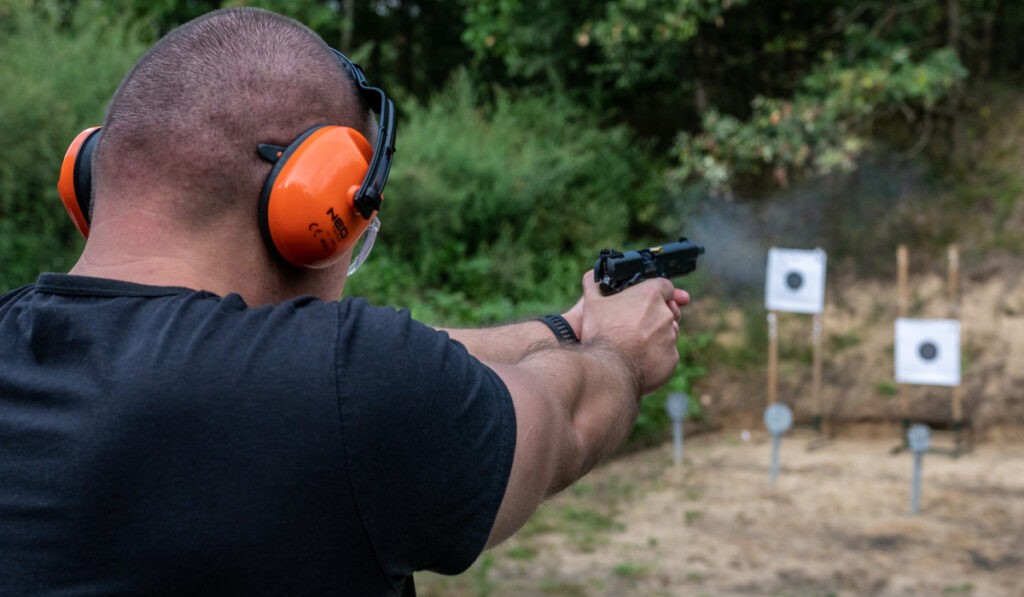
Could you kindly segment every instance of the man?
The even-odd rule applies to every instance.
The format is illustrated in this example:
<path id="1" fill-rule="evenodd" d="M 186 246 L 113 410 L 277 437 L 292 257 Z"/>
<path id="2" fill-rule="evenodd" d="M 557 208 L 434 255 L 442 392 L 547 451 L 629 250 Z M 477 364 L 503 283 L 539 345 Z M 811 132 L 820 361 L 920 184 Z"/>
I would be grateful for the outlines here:
<path id="1" fill-rule="evenodd" d="M 37 282 L 0 299 L 0 594 L 298 594 L 392 595 L 410 591 L 413 570 L 459 573 L 483 550 L 516 532 L 542 500 L 580 478 L 624 438 L 636 416 L 640 398 L 665 383 L 676 366 L 679 309 L 690 298 L 665 280 L 653 280 L 605 298 L 585 276 L 582 300 L 563 316 L 581 343 L 560 343 L 544 323 L 530 322 L 483 330 L 434 330 L 397 311 L 341 296 L 354 247 L 347 242 L 381 205 L 332 217 L 325 225 L 299 223 L 310 252 L 337 242 L 345 249 L 329 260 L 297 264 L 294 247 L 278 238 L 275 219 L 298 209 L 273 197 L 295 192 L 294 164 L 306 141 L 341 135 L 368 161 L 389 158 L 375 119 L 366 98 L 375 96 L 356 70 L 304 26 L 264 10 L 232 9 L 210 13 L 173 31 L 141 58 L 113 96 L 91 159 L 91 201 L 84 207 L 89 241 L 70 275 L 44 273 Z M 381 191 L 387 167 L 375 161 L 367 167 Z"/>

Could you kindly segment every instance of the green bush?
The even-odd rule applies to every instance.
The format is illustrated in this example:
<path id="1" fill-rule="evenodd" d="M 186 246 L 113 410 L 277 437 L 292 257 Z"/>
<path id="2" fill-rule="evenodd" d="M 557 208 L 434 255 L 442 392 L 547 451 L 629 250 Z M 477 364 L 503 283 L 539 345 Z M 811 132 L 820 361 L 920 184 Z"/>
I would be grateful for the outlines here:
<path id="1" fill-rule="evenodd" d="M 105 106 L 124 73 L 146 48 L 133 28 L 105 14 L 98 2 L 67 3 L 0 0 L 0 97 L 0 217 L 0 292 L 34 281 L 40 271 L 67 271 L 80 251 L 82 241 L 61 206 L 56 187 L 63 154 L 76 133 L 90 125 L 101 124 Z"/>
<path id="2" fill-rule="evenodd" d="M 478 106 L 467 77 L 459 76 L 431 104 L 406 106 L 398 127 L 397 153 L 381 214 L 383 224 L 378 247 L 363 272 L 353 278 L 349 291 L 376 301 L 411 307 L 416 315 L 429 321 L 463 325 L 489 323 L 540 312 L 567 308 L 578 297 L 581 274 L 592 266 L 601 247 L 624 247 L 632 227 L 653 225 L 662 196 L 661 187 L 645 153 L 623 128 L 600 129 L 592 118 L 558 97 L 512 100 L 500 93 L 493 106 Z"/>
<path id="3" fill-rule="evenodd" d="M 658 392 L 644 399 L 638 418 L 629 438 L 629 444 L 634 447 L 642 447 L 663 441 L 664 430 L 668 428 L 671 422 L 665 408 L 669 394 L 679 392 L 687 394 L 689 398 L 686 418 L 693 420 L 704 420 L 705 413 L 698 397 L 692 394 L 694 381 L 706 373 L 706 369 L 698 363 L 701 359 L 701 355 L 710 344 L 714 335 L 708 332 L 690 336 L 681 330 L 678 346 L 680 357 L 680 363 L 672 379 Z"/>

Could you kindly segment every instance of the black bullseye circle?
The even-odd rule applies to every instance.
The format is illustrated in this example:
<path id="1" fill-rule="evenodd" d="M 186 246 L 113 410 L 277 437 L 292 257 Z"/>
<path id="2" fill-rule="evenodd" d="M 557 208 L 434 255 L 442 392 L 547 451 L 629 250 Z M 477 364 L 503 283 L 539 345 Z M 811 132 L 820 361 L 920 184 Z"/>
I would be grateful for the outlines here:
<path id="1" fill-rule="evenodd" d="M 926 341 L 919 345 L 918 352 L 921 358 L 927 361 L 933 361 L 938 355 L 938 347 L 933 343 L 929 341 Z"/>
<path id="2" fill-rule="evenodd" d="M 804 279 L 801 273 L 796 271 L 790 271 L 786 276 L 786 284 L 788 288 L 794 291 L 800 289 L 803 285 Z"/>

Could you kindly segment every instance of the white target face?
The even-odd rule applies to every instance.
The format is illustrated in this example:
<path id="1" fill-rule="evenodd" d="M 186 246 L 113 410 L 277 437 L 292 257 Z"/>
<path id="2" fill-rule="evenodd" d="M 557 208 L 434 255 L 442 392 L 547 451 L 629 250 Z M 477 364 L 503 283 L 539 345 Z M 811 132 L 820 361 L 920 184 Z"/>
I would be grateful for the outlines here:
<path id="1" fill-rule="evenodd" d="M 773 247 L 769 250 L 766 277 L 766 308 L 771 311 L 777 311 L 803 313 L 820 313 L 823 309 L 824 301 L 826 263 L 826 254 L 822 249 L 807 250 L 781 249 Z"/>
<path id="2" fill-rule="evenodd" d="M 901 318 L 896 320 L 895 329 L 895 359 L 896 381 L 902 383 L 949 386 L 956 386 L 961 384 L 960 367 L 960 322 L 956 320 L 936 319 L 915 319 Z"/>

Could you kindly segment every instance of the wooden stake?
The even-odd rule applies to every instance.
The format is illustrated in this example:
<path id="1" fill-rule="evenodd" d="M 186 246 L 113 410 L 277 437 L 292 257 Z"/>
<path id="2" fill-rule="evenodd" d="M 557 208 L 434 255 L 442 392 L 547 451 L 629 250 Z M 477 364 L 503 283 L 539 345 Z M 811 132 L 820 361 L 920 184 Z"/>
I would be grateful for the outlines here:
<path id="1" fill-rule="evenodd" d="M 769 311 L 767 317 L 769 332 L 768 363 L 768 405 L 774 404 L 777 400 L 778 347 L 778 319 L 776 311 Z"/>
<path id="2" fill-rule="evenodd" d="M 909 253 L 906 245 L 899 245 L 897 251 L 898 315 L 901 318 L 907 317 L 909 310 L 909 297 L 908 286 L 909 264 Z M 909 417 L 909 401 L 908 388 L 906 384 L 899 384 L 899 398 L 902 414 L 904 418 Z"/>
<path id="3" fill-rule="evenodd" d="M 897 274 L 898 278 L 898 313 L 900 318 L 907 317 L 909 309 L 908 280 L 909 264 L 909 254 L 906 245 L 899 245 L 897 252 L 897 264 L 898 270 Z"/>
<path id="4" fill-rule="evenodd" d="M 950 317 L 954 319 L 960 319 L 959 288 L 959 250 L 957 244 L 949 246 L 948 255 L 949 266 L 948 279 L 950 299 Z M 961 385 L 953 386 L 952 391 L 952 418 L 955 423 L 963 421 L 962 390 L 962 380 Z M 961 350 L 963 343 L 964 331 L 961 321 Z"/>
<path id="5" fill-rule="evenodd" d="M 822 345 L 823 323 L 823 313 L 815 313 L 813 319 L 813 361 L 812 384 L 812 400 L 815 416 L 821 417 L 823 409 L 821 390 L 822 379 Z"/>

